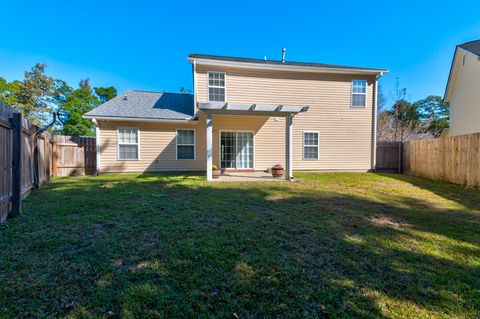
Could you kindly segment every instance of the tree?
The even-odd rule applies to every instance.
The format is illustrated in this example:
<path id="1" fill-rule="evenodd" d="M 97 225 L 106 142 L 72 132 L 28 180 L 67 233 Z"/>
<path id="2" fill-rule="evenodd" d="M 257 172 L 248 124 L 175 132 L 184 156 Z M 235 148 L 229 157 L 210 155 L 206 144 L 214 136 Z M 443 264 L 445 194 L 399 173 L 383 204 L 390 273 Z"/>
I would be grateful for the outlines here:
<path id="1" fill-rule="evenodd" d="M 59 86 L 63 85 L 64 82 L 55 79 L 45 74 L 46 64 L 37 63 L 30 71 L 26 71 L 24 80 L 13 85 L 18 87 L 13 90 L 10 103 L 13 107 L 23 114 L 29 121 L 40 126 L 44 125 L 48 119 L 54 107 L 52 99 L 51 99 L 55 94 Z"/>
<path id="2" fill-rule="evenodd" d="M 380 85 L 378 85 L 378 92 L 377 97 L 378 95 L 377 108 L 377 112 L 380 113 L 384 110 L 387 106 L 388 101 L 386 97 L 383 93 L 382 86 Z"/>
<path id="3" fill-rule="evenodd" d="M 0 101 L 1 101 L 10 105 L 12 105 L 16 103 L 16 94 L 18 94 L 19 90 L 19 85 L 20 81 L 16 80 L 11 82 L 7 82 L 3 77 L 0 77 Z"/>
<path id="4" fill-rule="evenodd" d="M 415 106 L 419 115 L 420 120 L 423 122 L 428 123 L 426 130 L 436 137 L 440 136 L 444 129 L 449 127 L 449 106 L 448 102 L 444 102 L 440 96 L 435 96 L 431 95 L 426 98 L 418 101 L 414 103 Z"/>
<path id="5" fill-rule="evenodd" d="M 94 95 L 88 79 L 80 80 L 79 88 L 71 91 L 65 90 L 67 93 L 60 105 L 64 118 L 64 124 L 61 132 L 63 135 L 80 136 L 94 136 L 92 121 L 81 118 L 84 114 L 100 104 L 100 100 Z"/>
<path id="6" fill-rule="evenodd" d="M 419 116 L 415 105 L 403 99 L 396 101 L 391 110 L 386 113 L 393 117 L 394 123 L 394 139 L 403 142 L 407 132 L 418 126 L 419 122 Z"/>
<path id="7" fill-rule="evenodd" d="M 188 89 L 182 86 L 181 88 L 180 86 L 179 92 L 182 93 L 191 94 L 192 92 L 192 90 L 190 89 Z"/>
<path id="8" fill-rule="evenodd" d="M 426 130 L 426 123 L 419 121 L 405 121 L 399 124 L 399 119 L 392 114 L 392 113 L 388 111 L 381 112 L 378 117 L 378 122 L 377 137 L 378 141 L 405 141 L 417 139 L 421 139 L 432 138 L 434 137 L 431 133 Z"/>
<path id="9" fill-rule="evenodd" d="M 112 99 L 116 96 L 117 96 L 117 89 L 112 86 L 108 87 L 95 87 L 94 90 L 97 96 L 101 103 L 104 103 Z"/>
<path id="10" fill-rule="evenodd" d="M 96 87 L 93 89 L 88 78 L 80 81 L 79 88 L 75 90 L 64 81 L 52 77 L 45 74 L 46 64 L 37 63 L 31 70 L 25 72 L 25 78 L 21 81 L 17 80 L 10 82 L 0 76 L 0 101 L 7 103 L 22 113 L 31 122 L 40 126 L 45 126 L 50 119 L 53 111 L 60 111 L 65 123 L 64 128 L 58 122 L 50 129 L 69 135 L 93 135 L 93 123 L 89 120 L 82 119 L 82 115 L 98 105 L 111 99 L 117 95 L 117 90 L 113 87 Z"/>

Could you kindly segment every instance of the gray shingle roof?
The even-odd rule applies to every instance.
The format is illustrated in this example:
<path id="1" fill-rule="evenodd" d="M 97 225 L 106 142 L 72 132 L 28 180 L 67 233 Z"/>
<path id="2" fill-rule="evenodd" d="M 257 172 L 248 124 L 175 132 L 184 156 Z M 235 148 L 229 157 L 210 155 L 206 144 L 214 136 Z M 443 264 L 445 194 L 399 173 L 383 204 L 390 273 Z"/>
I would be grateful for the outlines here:
<path id="1" fill-rule="evenodd" d="M 388 72 L 388 70 L 384 69 L 370 68 L 350 66 L 339 65 L 319 63 L 305 62 L 296 62 L 290 61 L 282 62 L 278 60 L 269 60 L 250 58 L 244 58 L 224 56 L 201 54 L 189 54 L 188 58 L 195 59 L 204 59 L 236 62 L 253 63 L 275 65 L 284 65 L 297 66 L 316 67 L 322 68 L 341 69 L 369 70 L 383 72 Z"/>
<path id="2" fill-rule="evenodd" d="M 476 41 L 472 41 L 464 43 L 457 46 L 472 53 L 476 55 L 480 56 L 480 40 L 474 40 Z"/>
<path id="3" fill-rule="evenodd" d="M 180 93 L 154 92 L 133 90 L 127 91 L 86 113 L 85 116 L 100 117 L 115 117 L 149 119 L 182 120 L 192 118 L 194 110 L 194 104 L 193 95 Z"/>

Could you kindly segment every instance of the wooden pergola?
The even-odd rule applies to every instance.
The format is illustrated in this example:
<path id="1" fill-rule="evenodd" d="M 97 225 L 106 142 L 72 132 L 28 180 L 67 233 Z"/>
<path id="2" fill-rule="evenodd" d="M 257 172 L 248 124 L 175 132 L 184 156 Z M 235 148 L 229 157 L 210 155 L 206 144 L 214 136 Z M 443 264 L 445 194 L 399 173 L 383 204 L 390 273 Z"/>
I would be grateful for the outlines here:
<path id="1" fill-rule="evenodd" d="M 206 166 L 207 176 L 207 180 L 212 180 L 213 148 L 213 125 L 212 114 L 257 116 L 280 117 L 285 117 L 285 167 L 286 171 L 285 178 L 288 180 L 292 179 L 293 175 L 292 168 L 292 142 L 293 118 L 296 114 L 308 111 L 308 106 L 276 105 L 238 104 L 219 102 L 209 102 L 207 103 L 199 103 L 198 108 L 206 113 L 206 157 L 207 161 Z"/>

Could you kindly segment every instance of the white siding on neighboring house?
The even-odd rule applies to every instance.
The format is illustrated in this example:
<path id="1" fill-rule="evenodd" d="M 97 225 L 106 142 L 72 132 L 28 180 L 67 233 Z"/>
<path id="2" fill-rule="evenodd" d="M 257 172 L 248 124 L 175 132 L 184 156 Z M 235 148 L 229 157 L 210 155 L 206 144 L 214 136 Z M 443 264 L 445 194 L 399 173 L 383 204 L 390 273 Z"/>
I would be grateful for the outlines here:
<path id="1" fill-rule="evenodd" d="M 450 126 L 449 135 L 454 136 L 480 132 L 480 64 L 479 57 L 461 49 L 457 49 L 449 86 L 450 86 L 448 95 L 451 109 L 450 120 Z"/>

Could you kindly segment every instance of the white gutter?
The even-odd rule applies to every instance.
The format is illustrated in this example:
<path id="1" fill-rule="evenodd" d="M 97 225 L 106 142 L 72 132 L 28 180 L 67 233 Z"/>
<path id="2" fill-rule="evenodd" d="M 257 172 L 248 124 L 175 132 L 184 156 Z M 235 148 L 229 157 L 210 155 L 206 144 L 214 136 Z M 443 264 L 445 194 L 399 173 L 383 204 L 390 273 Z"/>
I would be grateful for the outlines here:
<path id="1" fill-rule="evenodd" d="M 121 121 L 142 122 L 167 123 L 178 124 L 197 124 L 198 120 L 191 118 L 183 120 L 173 120 L 165 119 L 143 118 L 121 117 L 94 116 L 84 115 L 83 118 L 88 119 L 102 120 L 115 121 Z"/>
<path id="2" fill-rule="evenodd" d="M 229 67 L 250 68 L 257 69 L 272 70 L 285 71 L 285 70 L 301 72 L 317 72 L 321 73 L 358 74 L 375 74 L 379 75 L 388 73 L 388 70 L 365 69 L 349 68 L 322 67 L 318 66 L 312 66 L 290 65 L 286 64 L 282 65 L 247 62 L 228 61 L 208 59 L 196 58 L 189 58 L 190 63 L 197 63 L 207 65 L 225 67 Z"/>

